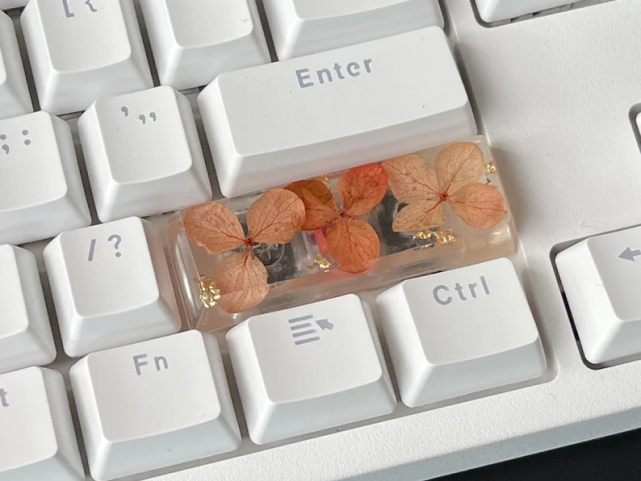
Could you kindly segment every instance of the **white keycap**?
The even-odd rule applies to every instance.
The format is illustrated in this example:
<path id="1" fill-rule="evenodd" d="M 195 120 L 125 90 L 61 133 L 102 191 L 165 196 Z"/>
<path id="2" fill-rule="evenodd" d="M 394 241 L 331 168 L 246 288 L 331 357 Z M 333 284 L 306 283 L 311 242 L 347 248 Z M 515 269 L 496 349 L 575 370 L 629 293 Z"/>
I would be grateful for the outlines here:
<path id="1" fill-rule="evenodd" d="M 217 341 L 213 335 L 191 331 L 168 337 L 91 354 L 71 368 L 71 378 L 89 461 L 92 477 L 98 481 L 109 480 L 203 458 L 237 449 L 241 439 Z"/>
<path id="2" fill-rule="evenodd" d="M 487 22 L 494 22 L 511 19 L 524 15 L 538 12 L 575 3 L 578 0 L 480 0 L 476 0 L 476 4 L 481 18 Z"/>
<path id="3" fill-rule="evenodd" d="M 223 72 L 269 63 L 270 57 L 262 26 L 254 0 L 140 0 L 156 62 L 161 84 L 170 85 L 178 89 L 186 89 L 206 85 Z"/>
<path id="4" fill-rule="evenodd" d="M 443 17 L 437 0 L 263 0 L 277 53 L 280 60 L 321 52 L 432 26 L 443 27 Z"/>
<path id="5" fill-rule="evenodd" d="M 436 26 L 417 31 L 332 51 L 221 75 L 200 94 L 198 100 L 222 192 L 227 198 L 384 159 L 474 135 L 476 128 L 466 92 L 443 31 Z"/>
<path id="6" fill-rule="evenodd" d="M 99 100 L 79 118 L 78 127 L 98 216 L 103 223 L 130 216 L 147 216 L 175 210 L 211 200 L 212 192 L 192 110 L 186 97 L 169 87 L 160 87 L 155 89 Z"/>
<path id="7" fill-rule="evenodd" d="M 7 245 L 1 245 L 0 253 L 0 373 L 36 366 L 40 366 L 52 363 L 56 356 L 56 352 L 35 257 L 30 251 Z"/>
<path id="8" fill-rule="evenodd" d="M 151 88 L 153 84 L 134 7 L 133 0 L 31 0 L 23 12 L 21 20 L 41 108 L 55 114 L 85 110 L 95 99 Z"/>
<path id="9" fill-rule="evenodd" d="M 5 14 L 0 11 L 0 119 L 14 117 L 26 114 L 32 112 L 33 108 L 29 93 L 25 75 L 12 20 Z"/>
<path id="10" fill-rule="evenodd" d="M 0 481 L 84 481 L 85 478 L 73 426 L 66 389 L 62 375 L 55 371 L 35 367 L 6 374 L 0 375 Z"/>
<path id="11" fill-rule="evenodd" d="M 10 8 L 14 8 L 23 7 L 29 3 L 29 0 L 0 0 L 0 10 L 9 10 Z"/>
<path id="12" fill-rule="evenodd" d="M 81 180 L 73 139 L 69 125 L 62 120 L 42 111 L 24 116 L 0 121 L 0 243 L 21 244 L 51 237 L 65 230 L 83 227 L 90 224 L 91 219 Z"/>
<path id="13" fill-rule="evenodd" d="M 407 406 L 414 407 L 541 377 L 546 369 L 546 362 L 537 328 L 514 267 L 507 258 L 405 281 L 378 296 L 377 301 L 382 318 L 385 336 L 397 377 L 402 400 Z"/>
<path id="14" fill-rule="evenodd" d="M 371 321 L 369 311 L 354 294 L 299 307 L 253 317 L 227 332 L 227 341 L 251 439 L 259 445 L 388 414 L 394 410 L 396 401 L 376 332 Z"/>
<path id="15" fill-rule="evenodd" d="M 29 0 L 0 0 L 0 10 L 6 10 L 14 8 L 23 7 L 27 4 Z"/>
<path id="16" fill-rule="evenodd" d="M 178 332 L 180 328 L 180 321 L 162 242 L 161 234 L 157 227 L 146 221 L 134 217 L 64 233 L 55 238 L 43 251 L 60 327 L 65 352 L 72 357 L 82 356 L 90 352 L 154 338 Z"/>
<path id="17" fill-rule="evenodd" d="M 585 357 L 591 363 L 600 364 L 627 356 L 641 354 L 641 299 L 638 290 L 641 280 L 641 227 L 626 230 L 587 239 L 558 254 L 556 258 L 557 267 Z"/>

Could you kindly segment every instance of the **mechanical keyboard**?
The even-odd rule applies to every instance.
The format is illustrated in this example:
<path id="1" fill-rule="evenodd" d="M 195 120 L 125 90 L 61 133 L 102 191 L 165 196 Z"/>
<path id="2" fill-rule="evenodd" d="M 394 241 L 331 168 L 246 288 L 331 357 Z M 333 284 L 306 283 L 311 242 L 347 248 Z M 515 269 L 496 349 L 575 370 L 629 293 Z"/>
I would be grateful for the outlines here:
<path id="1" fill-rule="evenodd" d="M 641 427 L 638 377 L 641 373 L 641 307 L 635 294 L 641 251 L 639 205 L 641 122 L 640 5 L 634 0 L 219 0 L 0 0 L 0 481 L 372 480 L 425 480 Z"/>

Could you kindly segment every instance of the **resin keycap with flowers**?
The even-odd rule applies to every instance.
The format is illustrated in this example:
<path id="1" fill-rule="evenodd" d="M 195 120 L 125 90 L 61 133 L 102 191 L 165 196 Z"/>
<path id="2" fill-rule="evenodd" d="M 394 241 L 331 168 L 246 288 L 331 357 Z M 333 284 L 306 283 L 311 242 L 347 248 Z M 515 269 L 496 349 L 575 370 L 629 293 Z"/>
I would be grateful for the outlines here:
<path id="1" fill-rule="evenodd" d="M 489 147 L 481 136 L 470 139 L 312 179 L 303 180 L 256 194 L 194 206 L 177 214 L 168 225 L 168 239 L 171 261 L 180 286 L 180 296 L 190 327 L 207 331 L 229 327 L 255 314 L 288 308 L 354 292 L 384 287 L 406 279 L 507 255 L 515 250 L 516 242 L 513 224 L 498 170 L 493 161 Z"/>

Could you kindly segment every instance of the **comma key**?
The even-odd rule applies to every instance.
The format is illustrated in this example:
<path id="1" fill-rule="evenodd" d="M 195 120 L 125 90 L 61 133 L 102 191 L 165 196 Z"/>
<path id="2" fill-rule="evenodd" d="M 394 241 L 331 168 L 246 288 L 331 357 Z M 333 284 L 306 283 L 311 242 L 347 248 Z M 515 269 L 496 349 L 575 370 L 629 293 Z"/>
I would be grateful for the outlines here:
<path id="1" fill-rule="evenodd" d="M 98 481 L 109 480 L 191 461 L 235 450 L 240 442 L 240 434 L 232 403 L 216 338 L 212 335 L 193 330 L 168 337 L 90 354 L 72 367 L 70 374 L 92 477 Z"/>
<path id="2" fill-rule="evenodd" d="M 148 90 L 97 100 L 78 120 L 78 128 L 98 216 L 103 223 L 131 216 L 144 217 L 179 209 L 211 200 L 212 192 L 192 110 L 187 98 L 170 87 L 160 87 Z"/>

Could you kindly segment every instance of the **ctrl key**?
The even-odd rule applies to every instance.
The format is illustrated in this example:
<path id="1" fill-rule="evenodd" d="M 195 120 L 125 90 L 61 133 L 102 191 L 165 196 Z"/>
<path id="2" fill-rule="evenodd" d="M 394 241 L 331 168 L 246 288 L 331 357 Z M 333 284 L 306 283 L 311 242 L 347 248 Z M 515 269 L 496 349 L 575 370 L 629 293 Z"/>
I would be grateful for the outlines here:
<path id="1" fill-rule="evenodd" d="M 61 374 L 52 370 L 36 368 L 22 370 L 0 375 L 0 481 L 30 481 L 35 480 L 58 481 L 84 481 L 85 477 L 74 432 L 64 381 Z"/>
<path id="2" fill-rule="evenodd" d="M 504 258 L 406 281 L 379 295 L 377 301 L 387 342 L 403 402 L 411 408 L 538 378 L 544 375 L 547 365 L 539 333 L 512 261 Z"/>
<path id="3" fill-rule="evenodd" d="M 240 434 L 231 399 L 217 342 L 213 335 L 190 331 L 167 337 L 90 354 L 72 367 L 70 374 L 92 477 L 98 481 L 110 480 L 195 460 L 235 450 L 240 442 Z"/>

